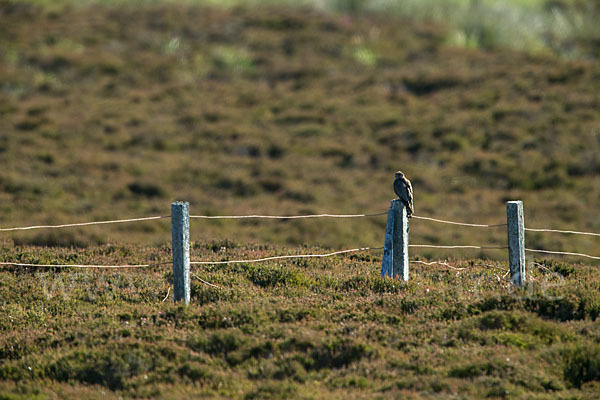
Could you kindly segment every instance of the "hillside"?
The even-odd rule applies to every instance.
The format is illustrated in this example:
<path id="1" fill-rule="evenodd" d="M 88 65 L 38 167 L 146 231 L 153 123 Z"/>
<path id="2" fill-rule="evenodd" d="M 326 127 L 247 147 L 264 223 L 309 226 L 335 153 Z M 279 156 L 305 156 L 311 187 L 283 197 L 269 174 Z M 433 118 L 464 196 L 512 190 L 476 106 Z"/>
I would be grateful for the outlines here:
<path id="1" fill-rule="evenodd" d="M 171 266 L 141 270 L 32 270 L 13 268 L 0 270 L 0 398 L 13 399 L 211 398 L 270 399 L 426 398 L 595 399 L 600 389 L 600 272 L 594 267 L 548 262 L 530 270 L 530 285 L 517 291 L 504 276 L 505 264 L 479 261 L 455 261 L 448 266 L 411 264 L 411 280 L 408 284 L 379 277 L 380 252 L 327 259 L 193 268 L 191 305 L 187 308 L 173 305 L 168 293 Z M 39 262 L 112 263 L 166 260 L 170 258 L 170 248 L 107 246 L 68 250 L 27 248 L 16 251 L 3 247 L 4 257 Z M 281 254 L 282 249 L 250 247 L 228 248 L 209 243 L 192 248 L 192 259 L 237 259 Z M 300 252 L 318 252 L 323 250 L 308 248 Z"/>
<path id="2" fill-rule="evenodd" d="M 78 2 L 0 1 L 0 228 L 168 215 L 171 201 L 187 200 L 194 215 L 253 214 L 382 213 L 390 206 L 394 172 L 401 168 L 414 183 L 416 215 L 483 224 L 505 223 L 505 201 L 523 199 L 527 227 L 600 232 L 600 62 L 591 60 L 570 61 L 545 53 L 534 55 L 483 45 L 476 48 L 449 43 L 444 26 L 381 13 L 333 13 L 306 7 L 208 7 L 201 1 Z M 439 250 L 411 248 L 411 280 L 407 283 L 380 278 L 381 250 L 317 259 L 193 267 L 192 303 L 187 308 L 172 304 L 171 265 L 137 269 L 100 269 L 0 267 L 0 399 L 117 398 L 447 398 L 595 398 L 600 390 L 600 261 L 528 256 L 528 285 L 518 290 L 507 281 L 507 250 Z M 383 245 L 386 216 L 338 220 L 191 220 L 192 260 L 235 260 Z M 1 263 L 116 265 L 167 262 L 171 259 L 169 219 L 136 223 L 0 233 Z M 413 218 L 410 228 L 411 244 L 505 245 L 506 228 L 457 227 Z M 527 231 L 527 248 L 582 252 L 600 257 L 597 237 Z M 598 54 L 593 35 L 573 48 L 584 54 Z M 570 54 L 568 40 L 560 48 Z"/>
<path id="3" fill-rule="evenodd" d="M 189 5 L 99 6 L 69 6 L 59 11 L 22 2 L 3 2 L 0 9 L 0 159 L 4 168 L 0 172 L 0 222 L 3 227 L 168 214 L 171 200 L 189 200 L 193 214 L 298 213 L 376 213 L 388 209 L 394 171 L 402 168 L 414 183 L 416 214 L 469 222 L 500 223 L 505 220 L 504 202 L 508 199 L 523 199 L 527 226 L 600 231 L 600 89 L 600 65 L 596 62 L 566 62 L 550 57 L 535 57 L 507 51 L 487 52 L 446 46 L 437 27 L 378 15 L 359 17 L 326 14 L 308 9 L 244 8 L 220 9 Z M 195 239 L 298 245 L 304 243 L 349 247 L 382 244 L 385 217 L 342 222 L 246 223 L 205 223 L 193 225 Z M 163 244 L 169 240 L 167 221 L 109 228 L 4 235 L 18 244 L 81 246 L 115 242 Z M 503 244 L 506 232 L 482 232 L 421 222 L 411 226 L 412 243 Z M 591 253 L 597 245 L 595 239 L 531 233 L 527 239 L 530 247 Z M 448 256 L 454 253 L 423 253 L 430 256 Z M 504 258 L 504 253 L 484 255 Z"/>

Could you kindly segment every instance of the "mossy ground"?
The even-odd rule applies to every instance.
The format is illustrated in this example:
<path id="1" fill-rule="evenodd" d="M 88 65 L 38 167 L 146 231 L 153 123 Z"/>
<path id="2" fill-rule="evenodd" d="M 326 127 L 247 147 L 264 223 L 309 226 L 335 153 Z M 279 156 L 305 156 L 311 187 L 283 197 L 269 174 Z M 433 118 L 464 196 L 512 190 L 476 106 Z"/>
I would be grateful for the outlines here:
<path id="1" fill-rule="evenodd" d="M 530 281 L 524 289 L 514 289 L 504 276 L 504 264 L 485 260 L 451 262 L 452 267 L 411 265 L 411 280 L 407 283 L 379 277 L 381 255 L 376 252 L 321 260 L 305 260 L 193 268 L 191 304 L 187 308 L 173 304 L 171 296 L 164 302 L 172 276 L 169 266 L 140 270 L 49 270 L 6 268 L 0 273 L 0 295 L 2 310 L 0 317 L 0 391 L 7 398 L 91 398 L 144 397 L 176 398 L 195 396 L 238 398 L 475 398 L 595 398 L 600 387 L 599 351 L 600 275 L 598 268 L 547 261 L 530 270 Z M 169 259 L 169 248 L 107 246 L 68 250 L 6 247 L 2 248 L 6 258 L 17 260 L 37 258 L 38 262 L 55 262 L 99 260 L 112 264 L 130 259 L 152 261 Z M 244 246 L 226 248 L 226 243 L 197 243 L 192 251 L 192 259 L 230 259 L 281 254 L 285 249 Z M 216 289 L 201 282 L 195 276 L 220 287 Z M 305 248 L 304 252 L 323 252 L 317 248 Z"/>

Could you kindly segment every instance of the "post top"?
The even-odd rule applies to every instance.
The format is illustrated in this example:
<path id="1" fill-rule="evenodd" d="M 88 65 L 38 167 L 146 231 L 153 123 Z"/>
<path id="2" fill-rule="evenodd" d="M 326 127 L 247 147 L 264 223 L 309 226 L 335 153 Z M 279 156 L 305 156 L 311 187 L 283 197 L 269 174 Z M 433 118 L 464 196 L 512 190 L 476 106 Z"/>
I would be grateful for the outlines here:
<path id="1" fill-rule="evenodd" d="M 173 205 L 180 205 L 189 206 L 189 202 L 185 201 L 176 201 L 171 204 Z"/>
<path id="2" fill-rule="evenodd" d="M 507 201 L 507 204 L 522 204 L 522 201 L 520 200 L 516 200 L 512 201 Z"/>

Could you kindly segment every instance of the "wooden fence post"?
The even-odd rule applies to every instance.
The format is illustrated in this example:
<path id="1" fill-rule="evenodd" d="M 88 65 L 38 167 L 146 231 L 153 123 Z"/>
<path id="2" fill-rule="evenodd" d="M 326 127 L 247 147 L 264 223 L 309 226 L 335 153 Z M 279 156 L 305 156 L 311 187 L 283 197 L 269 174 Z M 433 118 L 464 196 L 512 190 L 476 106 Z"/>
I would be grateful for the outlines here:
<path id="1" fill-rule="evenodd" d="M 173 285 L 174 301 L 177 302 L 183 300 L 187 306 L 190 301 L 190 282 L 189 229 L 189 202 L 176 202 L 171 204 L 172 238 L 173 266 Z"/>
<path id="2" fill-rule="evenodd" d="M 391 201 L 391 205 L 388 214 L 384 245 L 384 250 L 381 273 L 381 277 L 390 276 L 396 278 L 399 274 L 404 281 L 408 281 L 409 277 L 408 246 L 409 233 L 408 218 L 406 207 L 399 198 Z"/>
<path id="3" fill-rule="evenodd" d="M 517 286 L 521 286 L 526 282 L 525 243 L 525 237 L 524 218 L 523 203 L 520 201 L 511 201 L 507 202 L 507 217 L 508 239 L 510 274 L 512 282 Z"/>

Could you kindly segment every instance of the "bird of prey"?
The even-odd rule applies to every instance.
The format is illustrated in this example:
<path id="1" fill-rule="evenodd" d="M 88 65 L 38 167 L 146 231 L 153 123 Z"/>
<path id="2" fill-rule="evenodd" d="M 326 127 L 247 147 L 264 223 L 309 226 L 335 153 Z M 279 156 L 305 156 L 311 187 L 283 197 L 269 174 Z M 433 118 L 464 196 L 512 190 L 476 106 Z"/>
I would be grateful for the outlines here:
<path id="1" fill-rule="evenodd" d="M 413 196 L 413 191 L 412 187 L 411 182 L 407 179 L 402 171 L 399 171 L 395 173 L 395 178 L 393 186 L 394 187 L 394 191 L 401 201 L 403 202 L 407 209 L 408 219 L 414 213 Z"/>

